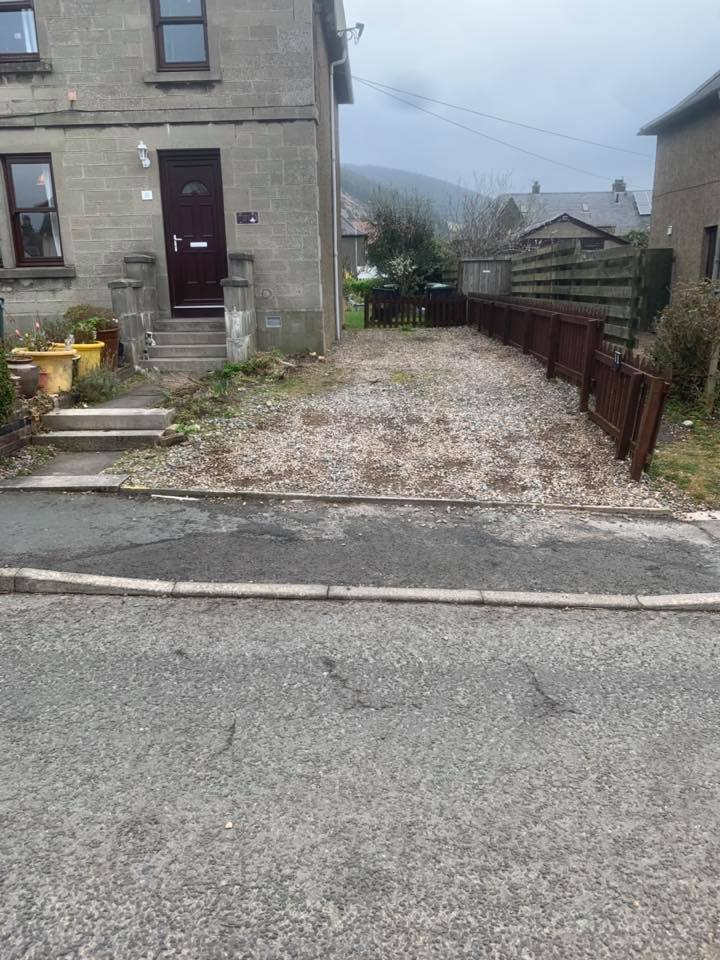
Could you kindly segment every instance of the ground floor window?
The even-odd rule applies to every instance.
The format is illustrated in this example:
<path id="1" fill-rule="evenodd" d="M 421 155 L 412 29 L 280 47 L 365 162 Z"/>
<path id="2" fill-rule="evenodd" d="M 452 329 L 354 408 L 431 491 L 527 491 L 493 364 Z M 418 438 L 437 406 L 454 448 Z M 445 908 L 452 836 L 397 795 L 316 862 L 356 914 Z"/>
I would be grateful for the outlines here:
<path id="1" fill-rule="evenodd" d="M 17 265 L 24 266 L 43 264 L 62 264 L 63 258 L 59 220 L 51 159 L 49 155 L 5 156 L 4 161 L 9 211 Z"/>

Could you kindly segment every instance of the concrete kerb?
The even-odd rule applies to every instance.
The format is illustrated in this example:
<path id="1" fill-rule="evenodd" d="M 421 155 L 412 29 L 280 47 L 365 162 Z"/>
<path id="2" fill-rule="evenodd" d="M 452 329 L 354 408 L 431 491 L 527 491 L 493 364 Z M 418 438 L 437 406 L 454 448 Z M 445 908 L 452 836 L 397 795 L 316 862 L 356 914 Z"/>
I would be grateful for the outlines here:
<path id="1" fill-rule="evenodd" d="M 132 497 L 194 499 L 227 499 L 249 501 L 289 502 L 294 501 L 348 505 L 376 505 L 432 507 L 454 507 L 470 509 L 517 509 L 588 513 L 663 518 L 671 518 L 674 512 L 665 508 L 554 503 L 495 500 L 481 500 L 466 498 L 432 498 L 372 495 L 328 494 L 313 494 L 301 492 L 285 492 L 246 490 L 150 488 L 131 486 L 124 482 L 114 492 L 122 496 Z"/>
<path id="2" fill-rule="evenodd" d="M 238 500 L 250 502 L 300 502 L 345 505 L 406 506 L 434 508 L 530 510 L 655 518 L 673 518 L 673 511 L 665 508 L 533 502 L 507 500 L 482 500 L 467 498 L 433 498 L 373 495 L 325 494 L 247 490 L 188 488 L 151 488 L 128 485 L 126 476 L 109 474 L 96 477 L 43 476 L 18 478 L 0 482 L 0 492 L 15 492 L 52 491 L 58 493 L 91 493 L 152 499 L 203 500 Z"/>
<path id="3" fill-rule="evenodd" d="M 720 593 L 712 594 L 652 596 L 495 591 L 355 586 L 335 586 L 319 584 L 241 583 L 193 582 L 124 578 L 28 568 L 0 568 L 0 594 L 81 594 L 111 596 L 134 596 L 182 599 L 192 598 L 259 599 L 343 602 L 430 603 L 508 608 L 584 609 L 680 612 L 687 611 L 720 612 Z"/>

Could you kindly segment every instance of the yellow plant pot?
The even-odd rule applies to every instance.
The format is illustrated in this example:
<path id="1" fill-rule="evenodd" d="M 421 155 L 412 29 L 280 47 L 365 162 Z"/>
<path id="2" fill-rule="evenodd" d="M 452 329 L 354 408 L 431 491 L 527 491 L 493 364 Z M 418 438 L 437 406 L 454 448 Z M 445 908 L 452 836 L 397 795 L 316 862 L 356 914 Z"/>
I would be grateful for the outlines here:
<path id="1" fill-rule="evenodd" d="M 68 393 L 72 387 L 73 361 L 77 355 L 74 350 L 65 350 L 63 344 L 63 349 L 55 349 L 47 351 L 32 351 L 21 348 L 12 349 L 13 354 L 30 357 L 38 366 L 42 372 L 47 374 L 46 392 L 50 394 Z"/>
<path id="2" fill-rule="evenodd" d="M 78 372 L 78 377 L 82 378 L 92 371 L 100 367 L 103 349 L 104 349 L 104 342 L 98 341 L 88 344 L 74 344 L 73 349 L 79 355 Z M 54 348 L 61 350 L 65 349 L 65 344 L 53 344 Z"/>

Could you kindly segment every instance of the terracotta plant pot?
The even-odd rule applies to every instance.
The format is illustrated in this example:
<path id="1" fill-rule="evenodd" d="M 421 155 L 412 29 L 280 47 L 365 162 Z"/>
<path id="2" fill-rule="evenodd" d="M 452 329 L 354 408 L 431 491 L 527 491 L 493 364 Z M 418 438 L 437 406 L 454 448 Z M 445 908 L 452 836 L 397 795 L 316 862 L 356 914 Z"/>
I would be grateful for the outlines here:
<path id="1" fill-rule="evenodd" d="M 98 340 L 104 342 L 105 348 L 103 355 L 103 365 L 111 370 L 117 369 L 118 362 L 119 342 L 119 329 L 116 325 L 102 330 L 98 329 L 97 334 Z"/>
<path id="2" fill-rule="evenodd" d="M 6 358 L 10 374 L 19 378 L 21 396 L 26 399 L 30 399 L 34 396 L 38 389 L 41 371 L 37 364 L 27 357 L 23 357 L 15 355 L 11 355 Z"/>
<path id="3" fill-rule="evenodd" d="M 47 387 L 47 393 L 51 394 L 68 393 L 72 387 L 73 362 L 79 355 L 73 350 L 57 349 L 45 351 L 31 351 L 16 347 L 12 352 L 16 356 L 28 357 L 37 364 L 41 372 L 45 372 L 48 378 Z"/>

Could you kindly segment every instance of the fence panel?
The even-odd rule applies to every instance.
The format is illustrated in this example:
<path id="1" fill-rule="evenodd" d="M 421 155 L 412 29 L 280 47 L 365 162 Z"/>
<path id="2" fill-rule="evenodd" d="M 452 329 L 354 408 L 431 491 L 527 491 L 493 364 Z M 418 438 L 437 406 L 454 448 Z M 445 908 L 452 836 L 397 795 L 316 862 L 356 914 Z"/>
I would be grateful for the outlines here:
<path id="1" fill-rule="evenodd" d="M 615 440 L 617 458 L 624 459 L 632 452 L 631 475 L 638 481 L 647 466 L 655 446 L 665 401 L 670 386 L 669 377 L 654 370 L 643 360 L 610 344 L 602 342 L 603 322 L 596 317 L 571 314 L 569 305 L 550 310 L 540 301 L 527 301 L 521 305 L 516 298 L 494 298 L 471 293 L 468 305 L 468 321 L 483 332 L 536 357 L 545 365 L 548 379 L 560 375 L 580 388 L 580 406 L 603 431 Z"/>
<path id="2" fill-rule="evenodd" d="M 465 297 L 456 296 L 437 298 L 423 296 L 393 297 L 384 297 L 370 294 L 365 300 L 365 326 L 370 328 L 375 327 L 396 328 L 404 326 L 447 327 L 465 325 L 467 301 Z"/>

